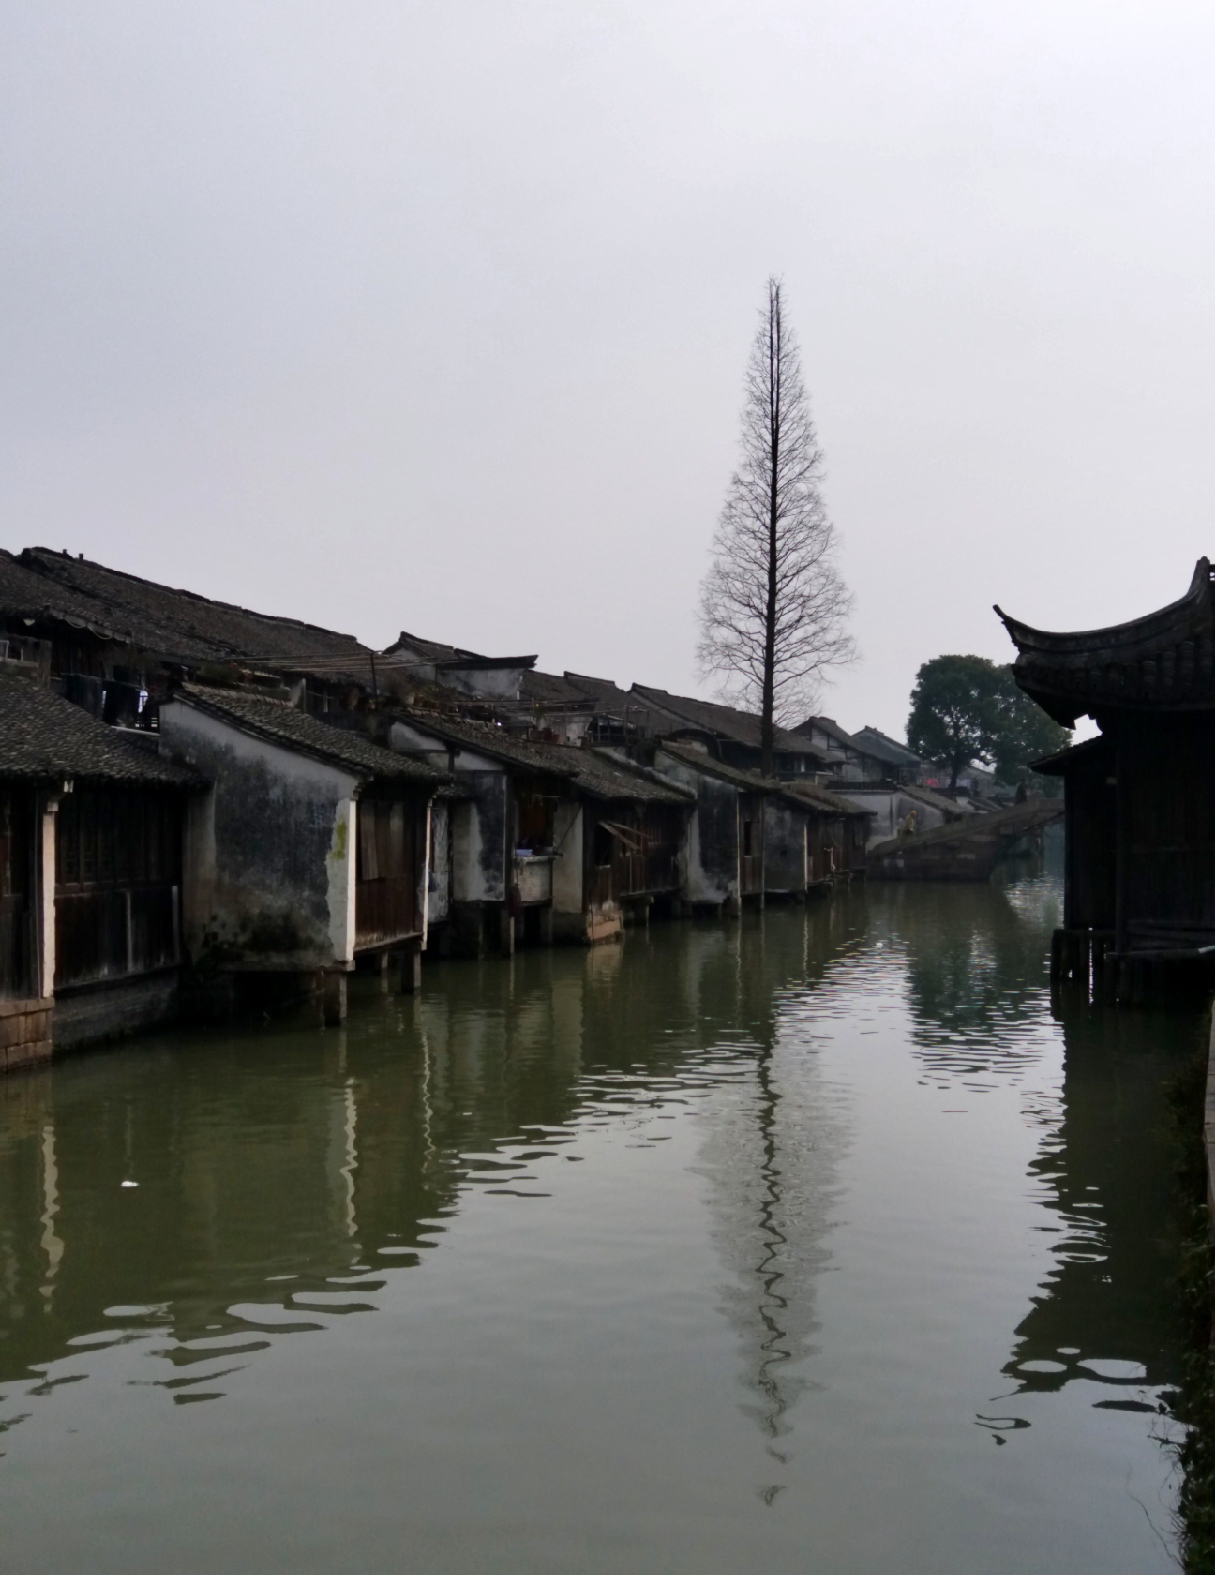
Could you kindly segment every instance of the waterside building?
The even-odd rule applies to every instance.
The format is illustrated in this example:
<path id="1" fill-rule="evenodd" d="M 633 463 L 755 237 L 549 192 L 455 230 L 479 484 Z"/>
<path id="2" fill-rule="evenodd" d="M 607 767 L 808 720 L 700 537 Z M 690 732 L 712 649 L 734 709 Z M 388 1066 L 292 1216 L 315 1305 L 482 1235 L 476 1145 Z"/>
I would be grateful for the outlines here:
<path id="1" fill-rule="evenodd" d="M 1018 685 L 1058 722 L 1069 727 L 1084 714 L 1096 721 L 1101 734 L 1038 764 L 1037 770 L 1063 778 L 1066 852 L 1064 923 L 1056 938 L 1053 965 L 1057 977 L 1093 980 L 1107 996 L 1122 1001 L 1144 999 L 1169 972 L 1204 970 L 1215 957 L 1215 804 L 1210 785 L 1215 775 L 1215 592 L 1209 561 L 1202 558 L 1184 597 L 1155 613 L 1105 629 L 1071 633 L 1040 632 L 999 612 L 1019 652 L 1014 669 Z"/>

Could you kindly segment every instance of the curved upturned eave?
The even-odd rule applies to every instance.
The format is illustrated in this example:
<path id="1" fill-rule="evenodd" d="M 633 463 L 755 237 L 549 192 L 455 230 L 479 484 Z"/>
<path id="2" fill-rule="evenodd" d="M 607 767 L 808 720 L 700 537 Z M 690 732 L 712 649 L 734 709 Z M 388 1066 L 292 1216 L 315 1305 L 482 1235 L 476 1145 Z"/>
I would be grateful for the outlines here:
<path id="1" fill-rule="evenodd" d="M 993 608 L 1004 624 L 1020 655 L 1037 655 L 1060 658 L 1099 658 L 1103 652 L 1123 660 L 1140 650 L 1148 651 L 1160 644 L 1171 644 L 1213 624 L 1211 604 L 1211 569 L 1209 559 L 1203 557 L 1198 560 L 1190 586 L 1183 597 L 1164 608 L 1125 623 L 1100 629 L 1074 632 L 1056 632 L 1037 630 L 1009 616 L 997 605 Z"/>

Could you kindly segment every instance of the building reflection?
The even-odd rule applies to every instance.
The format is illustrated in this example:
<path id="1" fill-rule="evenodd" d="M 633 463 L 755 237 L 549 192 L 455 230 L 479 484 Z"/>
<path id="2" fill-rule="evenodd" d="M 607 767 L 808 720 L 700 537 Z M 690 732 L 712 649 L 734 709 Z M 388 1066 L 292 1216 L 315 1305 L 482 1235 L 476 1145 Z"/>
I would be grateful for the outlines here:
<path id="1" fill-rule="evenodd" d="M 373 1273 L 416 1262 L 439 1243 L 468 1188 L 504 1184 L 527 1167 L 520 1151 L 555 1150 L 571 1139 L 570 1124 L 588 1112 L 607 1117 L 669 1097 L 673 1080 L 718 1077 L 721 1044 L 759 1043 L 778 1056 L 781 1035 L 773 990 L 803 967 L 801 931 L 788 957 L 770 955 L 760 925 L 672 926 L 629 937 L 627 969 L 621 949 L 521 952 L 512 962 L 454 963 L 432 970 L 420 998 L 380 994 L 375 980 L 361 981 L 349 1025 L 339 1032 L 285 1026 L 252 1033 L 151 1038 L 0 1083 L 0 1382 L 20 1379 L 73 1351 L 72 1342 L 141 1322 L 165 1334 L 169 1360 L 189 1365 L 186 1344 L 246 1329 L 314 1328 L 318 1292 L 331 1297 L 336 1279 L 374 1289 Z M 781 1210 L 773 1158 L 781 1141 L 777 1074 L 765 1072 L 759 1142 L 773 1156 L 755 1184 L 774 1193 L 767 1206 L 775 1219 Z"/>
<path id="2" fill-rule="evenodd" d="M 18 1381 L 84 1346 L 72 1344 L 140 1321 L 165 1333 L 164 1355 L 183 1370 L 204 1359 L 197 1342 L 239 1332 L 316 1328 L 317 1293 L 376 1289 L 376 1274 L 426 1261 L 473 1187 L 509 1187 L 535 1153 L 559 1151 L 580 1119 L 613 1120 L 679 1096 L 704 1130 L 700 1159 L 722 1278 L 721 1305 L 735 1335 L 750 1415 L 779 1459 L 816 1344 L 818 1278 L 828 1264 L 841 1167 L 852 1129 L 851 1095 L 825 1073 L 818 1052 L 825 1021 L 880 993 L 906 1007 L 913 1052 L 929 1077 L 948 1079 L 978 1071 L 1018 1075 L 1054 1040 L 1043 987 L 1045 940 L 1055 920 L 1048 886 L 1007 893 L 882 889 L 756 920 L 661 927 L 629 935 L 626 949 L 521 952 L 512 962 L 454 963 L 432 970 L 420 998 L 380 995 L 374 980 L 361 981 L 348 1028 L 151 1039 L 0 1082 L 0 1382 Z M 1167 1217 L 1172 1162 L 1162 1086 L 1194 1025 L 1075 1005 L 1063 1016 L 1066 1061 L 1062 1098 L 1028 1114 L 1043 1125 L 1033 1173 L 1053 1262 L 1016 1334 L 1007 1371 L 1018 1389 L 1054 1388 L 1099 1362 L 1130 1364 L 1152 1384 L 1175 1377 L 1175 1346 L 1164 1286 L 1176 1250 L 1159 1223 Z"/>
<path id="3" fill-rule="evenodd" d="M 1169 1086 L 1200 1041 L 1201 1026 L 1191 1015 L 1102 1010 L 1079 999 L 1061 1008 L 1065 1065 L 1060 1118 L 1046 1129 L 1031 1171 L 1047 1213 L 1043 1225 L 1053 1261 L 1016 1333 L 1011 1358 L 1005 1370 L 1020 1392 L 1056 1390 L 1078 1376 L 1113 1386 L 1103 1404 L 1141 1409 L 1144 1401 L 1118 1397 L 1117 1390 L 1168 1385 L 1179 1378 L 1180 1331 L 1172 1288 L 1177 1272 L 1179 1245 L 1175 1190 L 1176 1142 L 1169 1100 Z"/>
<path id="4" fill-rule="evenodd" d="M 952 887 L 936 904 L 892 891 L 875 909 L 874 922 L 905 946 L 913 1047 L 928 1076 L 953 1086 L 978 1073 L 1024 1084 L 1024 1074 L 1063 1038 L 1063 1076 L 1058 1090 L 1025 1089 L 1023 1115 L 1041 1134 L 1030 1169 L 1031 1195 L 1044 1211 L 1033 1229 L 1049 1247 L 1050 1267 L 1032 1294 L 1004 1370 L 1012 1394 L 1058 1390 L 1076 1378 L 1107 1385 L 1104 1407 L 1155 1410 L 1157 1402 L 1135 1394 L 1177 1381 L 1178 1329 L 1171 1287 L 1179 1263 L 1174 1199 L 1176 1151 L 1168 1089 L 1196 1047 L 1202 1028 L 1193 1015 L 1102 1010 L 1074 991 L 1057 998 L 1053 1007 L 1044 987 L 1050 934 L 1059 920 L 1058 884 L 1040 879 L 1001 893 Z M 1026 1425 L 1005 1417 L 993 1426 Z"/>

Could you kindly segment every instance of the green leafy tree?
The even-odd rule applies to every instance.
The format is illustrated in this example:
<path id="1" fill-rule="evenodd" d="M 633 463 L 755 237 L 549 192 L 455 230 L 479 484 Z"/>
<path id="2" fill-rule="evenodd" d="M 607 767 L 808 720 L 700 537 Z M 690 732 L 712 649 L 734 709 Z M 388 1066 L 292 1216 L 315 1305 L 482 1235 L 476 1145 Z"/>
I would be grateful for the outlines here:
<path id="1" fill-rule="evenodd" d="M 912 694 L 907 734 L 909 747 L 950 771 L 950 788 L 956 788 L 959 773 L 974 761 L 990 766 L 999 725 L 1000 670 L 994 662 L 972 655 L 944 655 L 928 661 L 920 667 Z"/>
<path id="2" fill-rule="evenodd" d="M 1071 740 L 1071 732 L 1054 721 L 1044 710 L 1017 686 L 1010 667 L 1005 667 L 1003 687 L 998 698 L 999 724 L 992 746 L 992 759 L 999 781 L 1010 784 L 1032 783 L 1036 790 L 1049 795 L 1062 789 L 1059 779 L 1035 776 L 1030 763 L 1066 748 Z"/>
<path id="3" fill-rule="evenodd" d="M 950 788 L 956 787 L 959 774 L 973 762 L 995 769 L 999 780 L 1012 785 L 1030 779 L 1030 761 L 1065 747 L 1071 737 L 1016 686 L 1010 666 L 972 655 L 943 655 L 921 665 L 913 691 L 907 737 L 911 748 L 950 771 Z"/>

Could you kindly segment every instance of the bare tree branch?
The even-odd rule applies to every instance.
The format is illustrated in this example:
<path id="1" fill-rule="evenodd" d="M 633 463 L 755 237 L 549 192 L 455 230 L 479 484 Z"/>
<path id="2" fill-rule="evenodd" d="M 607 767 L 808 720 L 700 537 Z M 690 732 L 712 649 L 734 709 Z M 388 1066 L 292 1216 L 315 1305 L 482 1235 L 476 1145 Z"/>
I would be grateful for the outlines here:
<path id="1" fill-rule="evenodd" d="M 701 586 L 698 658 L 702 676 L 719 676 L 722 695 L 754 708 L 761 717 L 762 770 L 772 774 L 774 722 L 791 722 L 814 708 L 824 673 L 855 658 L 855 647 L 845 625 L 852 599 L 835 566 L 836 537 L 821 495 L 822 458 L 802 379 L 798 346 L 786 319 L 782 284 L 770 277 L 765 307 L 747 366 L 741 440 L 741 462 L 731 479 L 713 541 L 713 562 Z"/>

